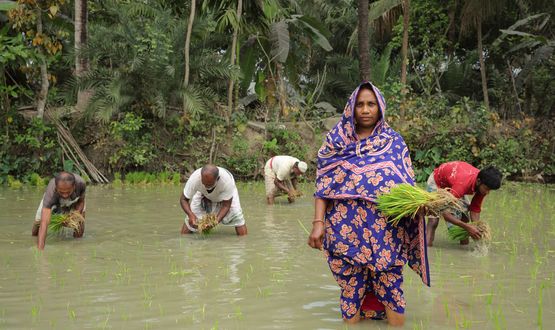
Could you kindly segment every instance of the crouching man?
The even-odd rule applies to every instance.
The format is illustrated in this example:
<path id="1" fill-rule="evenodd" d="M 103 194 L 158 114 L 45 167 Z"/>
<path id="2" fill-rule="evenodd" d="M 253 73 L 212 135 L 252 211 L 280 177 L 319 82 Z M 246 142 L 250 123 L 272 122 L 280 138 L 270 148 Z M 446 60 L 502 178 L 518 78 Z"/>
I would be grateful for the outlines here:
<path id="1" fill-rule="evenodd" d="M 247 234 L 247 229 L 240 204 L 239 196 L 233 176 L 227 169 L 210 164 L 194 171 L 186 183 L 180 198 L 180 204 L 183 210 L 186 214 L 186 218 L 181 230 L 182 235 L 198 231 L 198 221 L 208 214 L 215 214 L 217 224 L 235 227 L 236 234 L 240 236 Z"/>
<path id="2" fill-rule="evenodd" d="M 85 218 L 85 201 L 86 183 L 79 175 L 67 172 L 61 172 L 50 180 L 39 206 L 35 217 L 35 221 L 33 225 L 32 232 L 32 236 L 38 236 L 37 246 L 39 250 L 44 250 L 48 226 L 51 220 L 52 214 L 66 214 L 73 211 L 79 212 Z M 83 236 L 85 228 L 84 222 L 81 222 L 79 229 L 75 229 L 73 235 L 76 239 Z"/>

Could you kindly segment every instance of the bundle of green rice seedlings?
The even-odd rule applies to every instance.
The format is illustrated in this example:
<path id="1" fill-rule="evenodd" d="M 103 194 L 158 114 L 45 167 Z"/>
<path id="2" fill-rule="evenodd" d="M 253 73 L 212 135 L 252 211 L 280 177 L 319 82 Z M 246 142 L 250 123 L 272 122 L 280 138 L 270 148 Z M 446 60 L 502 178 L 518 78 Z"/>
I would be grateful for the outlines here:
<path id="1" fill-rule="evenodd" d="M 59 233 L 65 227 L 76 230 L 79 230 L 82 222 L 84 222 L 83 216 L 77 211 L 72 211 L 68 214 L 52 214 L 50 223 L 48 226 L 48 230 L 53 233 Z"/>
<path id="2" fill-rule="evenodd" d="M 448 238 L 454 241 L 459 241 L 467 239 L 469 237 L 469 233 L 463 228 L 455 225 L 449 228 L 448 229 Z"/>
<path id="3" fill-rule="evenodd" d="M 454 241 L 458 241 L 466 239 L 471 236 L 466 230 L 461 227 L 457 226 L 453 226 L 448 229 L 448 235 L 450 239 Z M 486 222 L 482 221 L 476 221 L 471 224 L 476 227 L 481 233 L 481 237 L 480 241 L 487 242 L 491 241 L 491 233 L 490 226 Z"/>
<path id="4" fill-rule="evenodd" d="M 198 224 L 198 228 L 199 232 L 206 233 L 208 233 L 212 228 L 218 224 L 217 218 L 216 214 L 210 213 L 211 214 L 207 214 L 200 219 Z"/>
<path id="5" fill-rule="evenodd" d="M 414 217 L 422 208 L 426 209 L 428 213 L 438 215 L 444 210 L 449 208 L 461 210 L 461 206 L 459 200 L 455 197 L 446 189 L 439 189 L 433 192 L 428 192 L 421 188 L 407 184 L 400 184 L 390 189 L 389 193 L 379 195 L 376 200 L 378 208 L 389 217 L 388 221 L 396 226 L 403 217 Z"/>

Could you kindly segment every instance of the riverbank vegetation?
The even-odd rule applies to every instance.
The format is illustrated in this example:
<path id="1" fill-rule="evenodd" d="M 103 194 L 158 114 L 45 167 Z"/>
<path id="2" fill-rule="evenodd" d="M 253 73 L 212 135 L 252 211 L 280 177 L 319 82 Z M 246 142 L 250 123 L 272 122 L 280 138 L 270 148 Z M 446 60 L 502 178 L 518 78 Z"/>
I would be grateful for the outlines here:
<path id="1" fill-rule="evenodd" d="M 419 181 L 423 181 L 437 164 L 459 158 L 478 166 L 493 164 L 513 179 L 551 180 L 555 172 L 555 111 L 554 5 L 551 1 L 383 0 L 373 2 L 366 8 L 355 0 L 247 1 L 239 0 L 178 2 L 170 0 L 118 1 L 53 0 L 41 1 L 20 0 L 0 3 L 0 181 L 4 183 L 34 182 L 63 168 L 81 173 L 96 182 L 125 180 L 137 173 L 167 173 L 167 178 L 150 178 L 145 174 L 137 182 L 166 181 L 173 183 L 209 161 L 230 169 L 239 180 L 261 177 L 265 160 L 275 154 L 288 154 L 307 160 L 311 168 L 326 128 L 341 112 L 350 93 L 365 75 L 384 92 L 388 104 L 387 121 L 406 138 Z M 359 39 L 360 11 L 367 15 L 368 48 Z M 369 67 L 362 66 L 359 58 L 368 58 Z"/>

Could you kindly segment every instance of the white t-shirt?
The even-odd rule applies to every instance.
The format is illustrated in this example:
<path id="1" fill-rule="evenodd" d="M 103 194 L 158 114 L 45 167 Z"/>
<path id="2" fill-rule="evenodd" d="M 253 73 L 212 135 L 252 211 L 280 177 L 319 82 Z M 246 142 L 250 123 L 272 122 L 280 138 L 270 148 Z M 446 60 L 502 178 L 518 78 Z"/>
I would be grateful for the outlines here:
<path id="1" fill-rule="evenodd" d="M 219 202 L 232 199 L 235 191 L 236 191 L 236 187 L 234 179 L 231 173 L 226 169 L 218 166 L 219 172 L 219 178 L 214 189 L 211 193 L 208 193 L 205 186 L 201 183 L 201 169 L 196 169 L 186 183 L 183 192 L 185 197 L 190 200 L 192 199 L 196 192 L 200 192 L 204 196 L 213 202 Z"/>
<path id="2" fill-rule="evenodd" d="M 271 166 L 273 172 L 275 173 L 276 177 L 279 181 L 290 180 L 291 178 L 291 173 L 292 169 L 296 162 L 299 162 L 299 159 L 291 156 L 281 155 L 283 156 L 275 156 L 272 161 Z"/>

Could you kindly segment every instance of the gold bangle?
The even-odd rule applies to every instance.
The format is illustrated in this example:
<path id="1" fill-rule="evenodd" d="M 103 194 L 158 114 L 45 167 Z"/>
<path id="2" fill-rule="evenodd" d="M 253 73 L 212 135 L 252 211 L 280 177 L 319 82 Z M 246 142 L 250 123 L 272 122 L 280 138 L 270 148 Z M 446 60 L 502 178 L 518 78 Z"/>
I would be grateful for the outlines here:
<path id="1" fill-rule="evenodd" d="M 318 219 L 314 219 L 316 220 L 312 221 L 312 225 L 313 224 L 317 222 L 322 222 L 324 225 L 324 220 Z"/>

